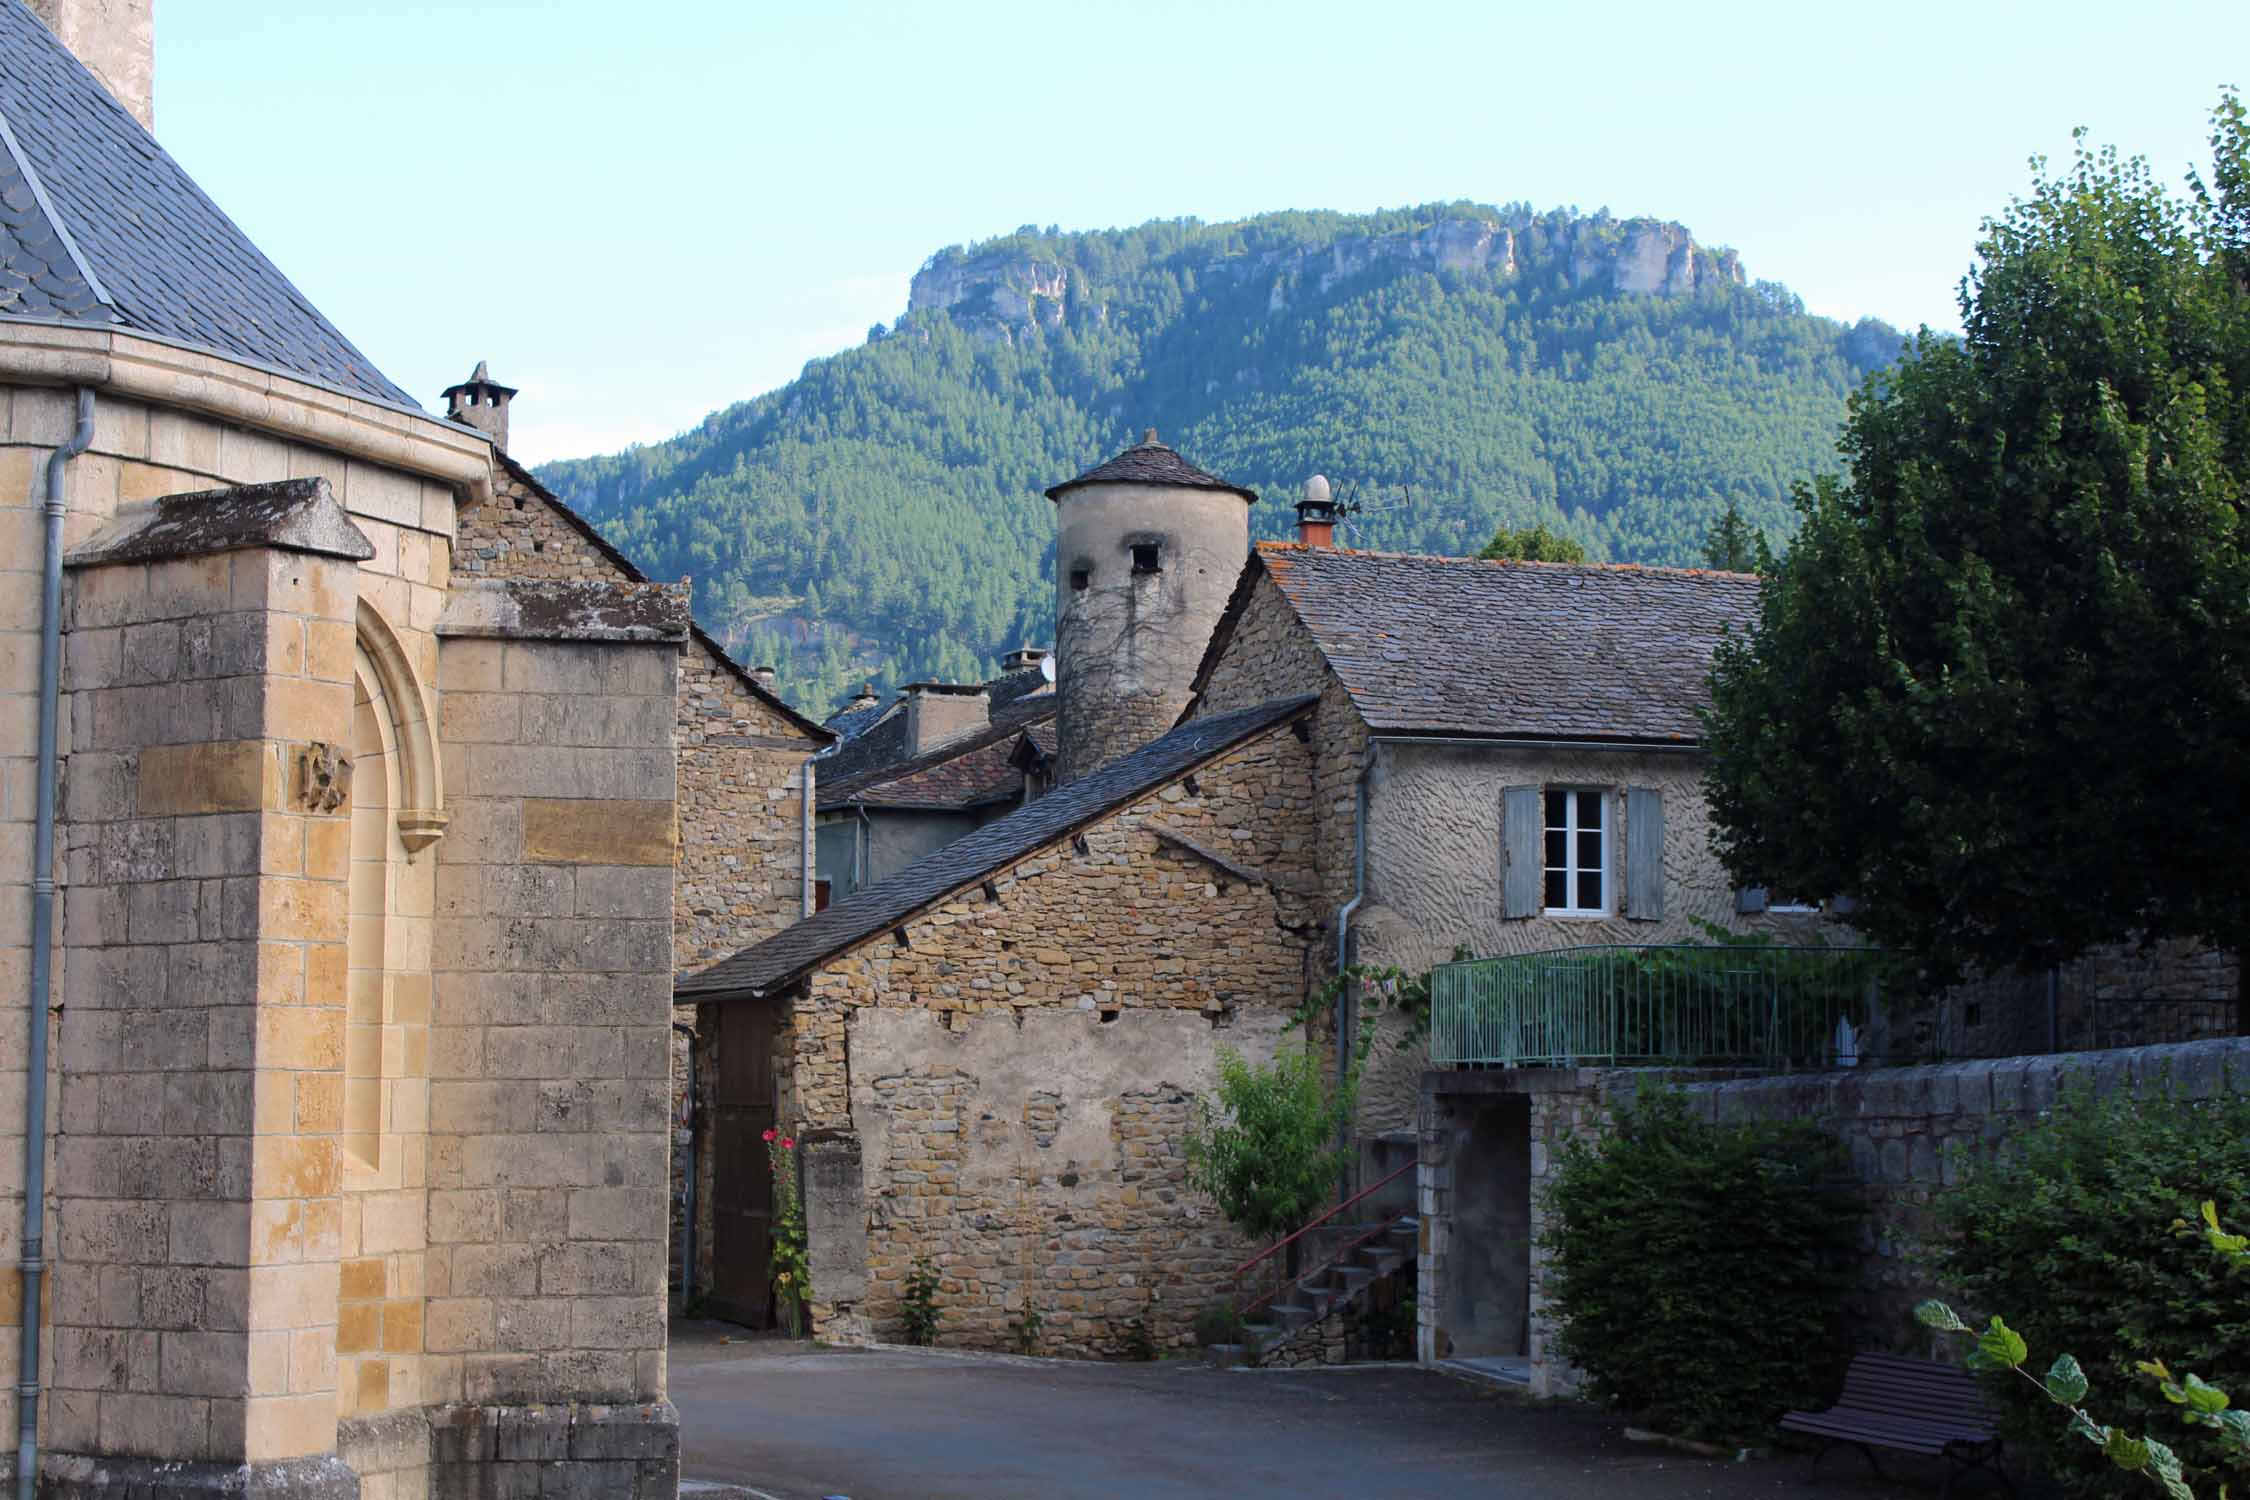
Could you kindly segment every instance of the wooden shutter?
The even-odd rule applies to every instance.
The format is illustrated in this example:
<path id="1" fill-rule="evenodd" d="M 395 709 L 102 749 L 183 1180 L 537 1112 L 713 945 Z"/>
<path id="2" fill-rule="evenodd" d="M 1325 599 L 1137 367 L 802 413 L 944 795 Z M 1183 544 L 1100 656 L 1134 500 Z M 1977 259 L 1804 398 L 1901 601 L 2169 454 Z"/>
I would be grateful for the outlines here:
<path id="1" fill-rule="evenodd" d="M 1736 893 L 1735 909 L 1738 914 L 1747 915 L 1762 913 L 1766 911 L 1768 904 L 1768 893 L 1765 887 L 1750 887 L 1739 889 Z"/>
<path id="2" fill-rule="evenodd" d="M 1625 864 L 1625 916 L 1634 921 L 1657 921 L 1663 917 L 1663 871 L 1664 815 L 1662 795 L 1660 789 L 1635 787 L 1626 791 Z"/>
<path id="3" fill-rule="evenodd" d="M 1539 786 L 1517 786 L 1504 788 L 1502 812 L 1502 862 L 1503 916 L 1518 920 L 1538 915 L 1542 908 L 1543 865 L 1541 856 L 1543 816 Z"/>

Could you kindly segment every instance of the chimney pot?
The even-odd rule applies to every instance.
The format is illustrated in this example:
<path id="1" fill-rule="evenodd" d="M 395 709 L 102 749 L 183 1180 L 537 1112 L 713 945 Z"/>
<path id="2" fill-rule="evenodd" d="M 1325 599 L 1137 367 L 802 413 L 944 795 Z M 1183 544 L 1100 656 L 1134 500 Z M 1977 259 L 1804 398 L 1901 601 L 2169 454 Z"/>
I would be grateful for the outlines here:
<path id="1" fill-rule="evenodd" d="M 1144 429 L 1141 442 L 1141 446 L 1155 446 L 1159 442 L 1157 429 L 1152 426 Z"/>
<path id="2" fill-rule="evenodd" d="M 1333 547 L 1337 511 L 1329 481 L 1322 475 L 1316 474 L 1306 481 L 1303 488 L 1303 497 L 1295 506 L 1298 517 L 1298 538 L 1301 544 L 1312 547 Z"/>
<path id="3" fill-rule="evenodd" d="M 510 403 L 517 390 L 491 380 L 486 360 L 479 360 L 469 379 L 444 391 L 448 419 L 483 431 L 501 451 L 505 452 L 508 445 Z"/>

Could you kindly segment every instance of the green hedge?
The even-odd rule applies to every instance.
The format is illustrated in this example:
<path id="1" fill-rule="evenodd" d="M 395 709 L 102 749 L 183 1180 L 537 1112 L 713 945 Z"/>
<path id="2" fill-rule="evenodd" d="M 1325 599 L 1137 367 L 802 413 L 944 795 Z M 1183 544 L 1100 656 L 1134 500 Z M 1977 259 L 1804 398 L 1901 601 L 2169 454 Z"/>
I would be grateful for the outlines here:
<path id="1" fill-rule="evenodd" d="M 2238 1394 L 2250 1388 L 2250 1278 L 2174 1221 L 2198 1222 L 2200 1203 L 2213 1199 L 2221 1222 L 2234 1226 L 2250 1218 L 2250 1096 L 2191 1103 L 2166 1092 L 2098 1101 L 2084 1090 L 2068 1093 L 2051 1116 L 2015 1135 L 2007 1149 L 1933 1204 L 1942 1232 L 1925 1248 L 1957 1309 L 1980 1326 L 1997 1313 L 2022 1336 L 2037 1370 L 2059 1353 L 2075 1354 L 2092 1386 L 2085 1404 L 2105 1423 L 2173 1446 L 2196 1494 L 2216 1494 L 2225 1472 L 2215 1431 L 2190 1427 L 2136 1363 L 2155 1360 Z M 2147 1479 L 2121 1471 L 2056 1418 L 2055 1408 L 2025 1381 L 1996 1375 L 1991 1382 L 2010 1441 L 2039 1456 L 2067 1493 L 2081 1497 L 2150 1495 Z"/>
<path id="2" fill-rule="evenodd" d="M 1566 1321 L 1559 1349 L 1586 1376 L 1588 1394 L 1665 1432 L 1714 1441 L 1762 1440 L 1785 1410 L 1828 1403 L 1846 1351 L 1839 1324 L 1862 1207 L 1843 1147 L 1810 1124 L 1799 1122 L 1710 1123 L 1694 1116 L 1677 1090 L 1648 1091 L 1619 1109 L 1606 1137 L 1569 1143 L 1544 1202 L 1550 1223 L 1543 1243 L 1552 1258 L 1547 1286 Z"/>

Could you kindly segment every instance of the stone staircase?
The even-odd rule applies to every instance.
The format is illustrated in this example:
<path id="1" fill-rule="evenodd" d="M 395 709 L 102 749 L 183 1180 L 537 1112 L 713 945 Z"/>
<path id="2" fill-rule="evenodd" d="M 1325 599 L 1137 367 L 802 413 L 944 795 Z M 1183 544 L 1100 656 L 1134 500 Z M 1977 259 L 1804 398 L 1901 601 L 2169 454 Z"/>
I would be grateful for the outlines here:
<path id="1" fill-rule="evenodd" d="M 1341 1255 L 1291 1281 L 1268 1304 L 1254 1310 L 1243 1326 L 1243 1343 L 1209 1346 L 1207 1353 L 1216 1364 L 1261 1364 L 1283 1356 L 1308 1341 L 1308 1333 L 1344 1313 L 1364 1305 L 1376 1287 L 1404 1272 L 1411 1278 L 1415 1271 L 1419 1237 L 1419 1221 L 1410 1214 L 1384 1223 L 1362 1227 L 1347 1240 L 1349 1247 Z"/>

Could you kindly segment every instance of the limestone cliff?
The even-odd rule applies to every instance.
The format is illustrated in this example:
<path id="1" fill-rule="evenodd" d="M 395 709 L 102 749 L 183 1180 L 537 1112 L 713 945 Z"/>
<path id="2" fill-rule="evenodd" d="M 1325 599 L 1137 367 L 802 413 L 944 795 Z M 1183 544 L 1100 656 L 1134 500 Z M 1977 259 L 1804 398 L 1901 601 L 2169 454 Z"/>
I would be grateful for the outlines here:
<path id="1" fill-rule="evenodd" d="M 1263 285 L 1268 314 L 1278 314 L 1385 267 L 1506 278 L 1520 274 L 1527 253 L 1520 241 L 1534 221 L 1508 222 L 1492 217 L 1451 217 L 1432 224 L 1371 234 L 1341 234 L 1323 243 L 1227 254 L 1201 248 L 1182 269 L 1200 279 Z M 1107 321 L 1100 279 L 1043 248 L 1055 242 L 1028 229 L 1007 239 L 965 249 L 955 246 L 930 258 L 912 280 L 907 314 L 945 310 L 956 324 L 982 336 L 1007 340 L 1033 328 L 1056 329 L 1069 317 Z M 1541 257 L 1559 257 L 1570 285 L 1635 296 L 1684 296 L 1712 287 L 1745 283 L 1737 253 L 1699 245 L 1684 225 L 1653 219 L 1616 220 L 1603 216 L 1567 218 L 1559 237 L 1549 216 L 1537 228 Z"/>

